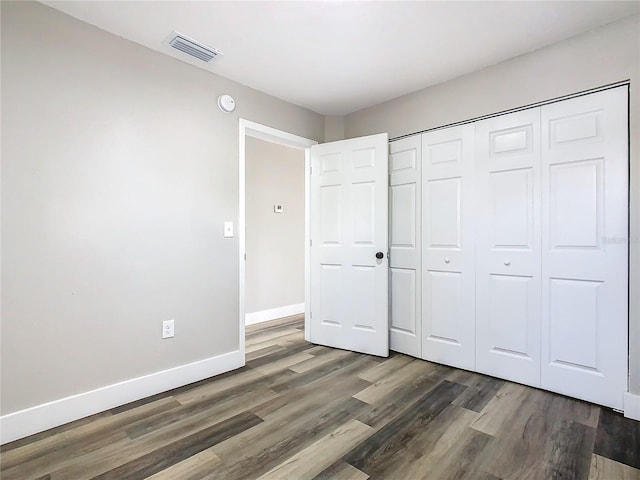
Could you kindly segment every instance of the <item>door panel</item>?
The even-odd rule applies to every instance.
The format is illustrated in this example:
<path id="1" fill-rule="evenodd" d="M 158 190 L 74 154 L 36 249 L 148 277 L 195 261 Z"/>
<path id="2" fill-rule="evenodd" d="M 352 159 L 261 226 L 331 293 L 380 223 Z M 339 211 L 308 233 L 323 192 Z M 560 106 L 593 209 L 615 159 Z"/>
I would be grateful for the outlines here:
<path id="1" fill-rule="evenodd" d="M 533 241 L 533 173 L 532 168 L 524 168 L 490 173 L 490 183 L 492 202 L 491 206 L 492 210 L 491 215 L 494 220 L 493 245 L 497 248 L 509 249 L 514 248 L 531 248 Z"/>
<path id="2" fill-rule="evenodd" d="M 429 217 L 426 242 L 427 241 L 429 248 L 451 248 L 460 249 L 461 227 L 461 177 L 455 178 L 428 180 L 427 191 L 428 192 L 427 205 Z"/>
<path id="3" fill-rule="evenodd" d="M 628 302 L 628 168 L 627 87 L 621 87 L 542 107 L 542 287 L 542 386 L 547 389 L 618 409 L 623 409 L 623 393 L 627 388 Z"/>
<path id="4" fill-rule="evenodd" d="M 532 277 L 508 275 L 498 275 L 490 274 L 489 322 L 492 338 L 493 347 L 490 353 L 500 353 L 531 360 L 527 339 L 528 323 L 537 319 L 531 317 L 531 313 L 536 313 L 530 311 L 528 301 L 531 296 L 531 287 Z"/>
<path id="5" fill-rule="evenodd" d="M 352 184 L 353 202 L 353 241 L 355 245 L 375 245 L 375 184 L 372 182 L 356 183 Z"/>
<path id="6" fill-rule="evenodd" d="M 421 277 L 420 273 L 421 251 L 421 141 L 419 135 L 390 143 L 389 161 L 390 168 L 389 185 L 390 217 L 390 346 L 392 350 L 420 357 L 422 349 L 421 332 Z"/>
<path id="7" fill-rule="evenodd" d="M 580 248 L 601 248 L 601 241 L 599 233 L 603 228 L 603 158 L 549 165 L 549 224 L 552 249 L 558 249 L 567 248 L 571 249 Z M 575 214 L 580 211 L 580 215 Z"/>
<path id="8" fill-rule="evenodd" d="M 549 364 L 556 366 L 567 366 L 588 371 L 592 373 L 598 372 L 598 340 L 597 329 L 599 321 L 598 301 L 601 296 L 603 282 L 595 281 L 554 279 L 550 279 L 549 286 L 549 336 L 552 340 L 549 344 Z M 579 326 L 575 321 L 575 317 L 580 319 Z"/>
<path id="9" fill-rule="evenodd" d="M 422 243 L 423 313 L 422 319 L 423 331 L 422 358 L 466 369 L 475 369 L 475 293 L 473 219 L 473 175 L 474 125 L 465 125 L 422 134 L 423 163 L 422 178 L 423 189 L 422 206 L 424 239 Z"/>
<path id="10" fill-rule="evenodd" d="M 351 290 L 351 294 L 348 298 L 348 308 L 353 324 L 353 328 L 363 330 L 374 332 L 378 329 L 376 322 L 376 304 L 370 296 L 380 290 L 377 284 L 377 266 L 363 266 L 353 265 L 351 275 L 353 283 Z"/>
<path id="11" fill-rule="evenodd" d="M 390 267 L 391 301 L 391 349 L 395 351 L 393 339 L 393 333 L 396 332 L 407 335 L 415 336 L 417 324 L 416 313 L 416 269 L 398 268 Z"/>
<path id="12" fill-rule="evenodd" d="M 477 371 L 536 386 L 540 385 L 540 185 L 540 109 L 533 109 L 484 120 L 476 124 L 476 213 L 477 231 L 476 244 L 477 258 L 476 265 Z"/>
<path id="13" fill-rule="evenodd" d="M 320 224 L 319 239 L 323 246 L 334 245 L 341 245 L 341 229 L 342 205 L 341 201 L 342 193 L 340 185 L 321 185 L 319 194 L 320 198 L 320 216 L 321 214 Z"/>
<path id="14" fill-rule="evenodd" d="M 416 182 L 408 184 L 394 185 L 390 185 L 390 218 L 391 222 L 390 237 L 391 248 L 402 248 L 417 249 L 417 226 L 416 224 L 417 196 L 416 192 L 417 188 Z"/>
<path id="15" fill-rule="evenodd" d="M 322 324 L 327 325 L 342 327 L 343 323 L 341 312 L 341 305 L 345 303 L 343 283 L 343 276 L 342 265 L 322 264 L 319 269 L 319 283 L 320 301 L 319 310 L 322 312 L 320 317 Z"/>
<path id="16" fill-rule="evenodd" d="M 388 183 L 387 134 L 382 134 L 312 146 L 311 151 L 311 199 L 310 214 L 311 236 L 310 260 L 311 266 L 311 313 L 309 339 L 314 343 L 382 356 L 388 356 L 389 334 L 388 309 L 388 270 L 386 257 L 377 260 L 376 252 L 387 253 L 388 239 Z"/>
<path id="17" fill-rule="evenodd" d="M 462 303 L 462 274 L 458 272 L 448 272 L 428 271 L 426 286 L 429 293 L 427 303 L 428 309 L 426 313 L 429 319 L 429 341 L 449 343 L 458 347 L 462 346 L 462 337 L 464 333 L 463 314 L 461 307 Z"/>

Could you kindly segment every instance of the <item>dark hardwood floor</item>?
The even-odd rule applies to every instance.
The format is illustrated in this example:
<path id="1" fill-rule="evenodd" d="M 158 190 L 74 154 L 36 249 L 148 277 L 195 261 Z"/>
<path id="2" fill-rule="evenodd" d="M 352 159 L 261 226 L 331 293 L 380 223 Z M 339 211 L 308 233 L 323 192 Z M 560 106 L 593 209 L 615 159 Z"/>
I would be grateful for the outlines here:
<path id="1" fill-rule="evenodd" d="M 178 480 L 223 479 L 325 479 L 346 480 L 383 479 L 461 479 L 484 480 L 507 479 L 557 479 L 640 480 L 640 424 L 604 408 L 536 389 L 392 353 L 387 359 L 317 346 L 304 342 L 300 316 L 247 328 L 247 367 L 111 410 L 1 447 L 1 479 L 174 479 Z"/>

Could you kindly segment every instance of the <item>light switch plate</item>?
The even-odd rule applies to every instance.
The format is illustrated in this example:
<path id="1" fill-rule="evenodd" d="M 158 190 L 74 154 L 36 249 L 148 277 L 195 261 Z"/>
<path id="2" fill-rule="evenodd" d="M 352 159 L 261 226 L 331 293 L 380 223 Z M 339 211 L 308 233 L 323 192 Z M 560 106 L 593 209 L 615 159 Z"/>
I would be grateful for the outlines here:
<path id="1" fill-rule="evenodd" d="M 227 238 L 232 238 L 233 236 L 233 222 L 224 222 L 224 237 Z"/>
<path id="2" fill-rule="evenodd" d="M 274 212 L 277 213 L 283 213 L 284 209 L 283 210 L 283 205 L 274 205 Z"/>

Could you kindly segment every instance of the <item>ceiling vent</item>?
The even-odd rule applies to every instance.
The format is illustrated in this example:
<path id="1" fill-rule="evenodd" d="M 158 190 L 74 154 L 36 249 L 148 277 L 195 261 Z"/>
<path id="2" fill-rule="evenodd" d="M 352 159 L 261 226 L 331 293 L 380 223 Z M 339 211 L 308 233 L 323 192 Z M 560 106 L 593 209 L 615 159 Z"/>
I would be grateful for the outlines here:
<path id="1" fill-rule="evenodd" d="M 204 45 L 193 40 L 179 33 L 174 31 L 171 36 L 164 42 L 171 47 L 200 60 L 205 62 L 209 62 L 214 59 L 219 55 L 224 55 L 221 51 Z"/>

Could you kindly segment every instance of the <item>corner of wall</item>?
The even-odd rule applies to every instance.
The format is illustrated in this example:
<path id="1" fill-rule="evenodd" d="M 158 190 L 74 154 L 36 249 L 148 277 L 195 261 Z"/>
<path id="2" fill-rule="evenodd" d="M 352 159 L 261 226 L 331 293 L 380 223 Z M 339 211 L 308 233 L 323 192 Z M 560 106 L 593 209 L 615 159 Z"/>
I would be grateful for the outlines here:
<path id="1" fill-rule="evenodd" d="M 345 116 L 324 116 L 324 142 L 336 141 L 345 139 Z"/>

